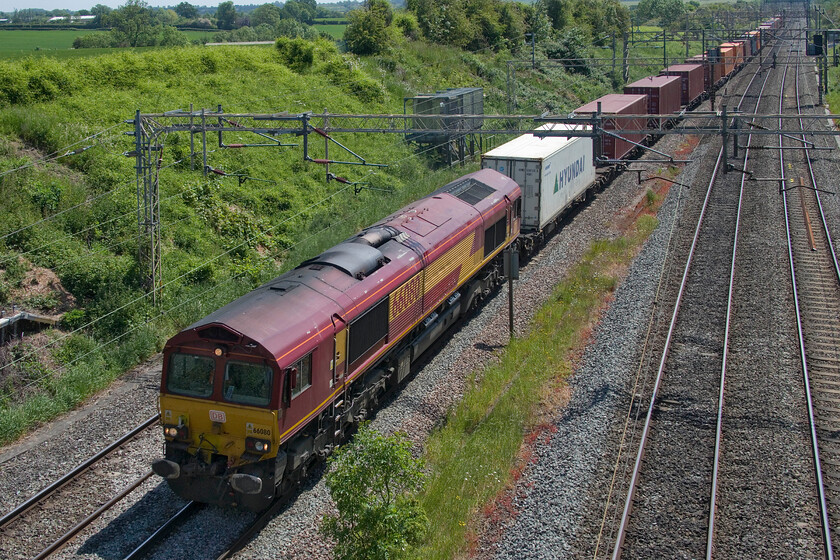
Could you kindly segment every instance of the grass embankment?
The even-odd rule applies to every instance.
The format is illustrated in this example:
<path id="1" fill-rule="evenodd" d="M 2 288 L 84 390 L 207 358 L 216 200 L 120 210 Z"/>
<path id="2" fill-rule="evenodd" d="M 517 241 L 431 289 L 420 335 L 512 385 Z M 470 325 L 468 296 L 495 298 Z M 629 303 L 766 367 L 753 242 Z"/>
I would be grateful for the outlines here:
<path id="1" fill-rule="evenodd" d="M 459 557 L 474 544 L 479 513 L 520 476 L 523 466 L 520 454 L 524 436 L 538 427 L 567 385 L 567 377 L 572 372 L 574 359 L 584 344 L 592 326 L 631 261 L 657 224 L 656 219 L 643 213 L 628 234 L 619 238 L 594 242 L 585 255 L 554 290 L 550 299 L 537 313 L 528 334 L 511 342 L 501 355 L 499 363 L 473 375 L 470 388 L 458 406 L 449 414 L 445 426 L 428 438 L 426 459 L 432 473 L 422 501 L 431 523 L 426 544 L 419 552 L 418 557 L 447 559 Z"/>

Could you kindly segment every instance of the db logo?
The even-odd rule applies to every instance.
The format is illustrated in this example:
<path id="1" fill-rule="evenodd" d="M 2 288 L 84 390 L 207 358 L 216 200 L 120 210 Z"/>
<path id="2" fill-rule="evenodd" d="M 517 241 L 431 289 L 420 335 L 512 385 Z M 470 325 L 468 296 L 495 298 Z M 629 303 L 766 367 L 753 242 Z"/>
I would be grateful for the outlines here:
<path id="1" fill-rule="evenodd" d="M 224 411 L 210 410 L 209 413 L 209 417 L 212 422 L 217 422 L 222 423 L 226 422 L 226 416 Z"/>

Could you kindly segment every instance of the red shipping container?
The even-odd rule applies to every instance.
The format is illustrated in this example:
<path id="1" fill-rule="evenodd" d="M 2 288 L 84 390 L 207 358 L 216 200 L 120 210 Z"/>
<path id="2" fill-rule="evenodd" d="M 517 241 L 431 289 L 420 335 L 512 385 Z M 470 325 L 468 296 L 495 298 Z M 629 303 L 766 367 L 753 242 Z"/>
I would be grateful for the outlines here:
<path id="1" fill-rule="evenodd" d="M 679 112 L 681 107 L 681 78 L 677 76 L 654 76 L 641 79 L 624 87 L 624 94 L 642 94 L 648 96 L 647 113 L 653 115 L 668 115 Z M 653 119 L 655 126 L 659 126 L 668 119 Z"/>
<path id="2" fill-rule="evenodd" d="M 669 76 L 681 76 L 681 105 L 687 105 L 702 94 L 705 89 L 705 75 L 703 64 L 677 64 L 667 68 L 659 74 Z"/>
<path id="3" fill-rule="evenodd" d="M 599 102 L 601 105 L 601 112 L 605 117 L 611 115 L 647 115 L 647 95 L 608 94 L 582 106 L 574 111 L 579 115 L 586 113 L 597 113 Z M 624 138 L 640 144 L 646 137 L 647 122 L 643 116 L 635 119 L 620 119 L 614 120 L 606 118 L 603 122 L 603 129 L 608 130 L 614 130 Z M 602 134 L 602 157 L 610 159 L 621 159 L 636 146 L 628 141 L 606 134 Z M 643 131 L 638 133 L 627 132 L 636 130 Z"/>
<path id="4" fill-rule="evenodd" d="M 711 85 L 710 78 L 710 68 L 711 64 L 708 58 L 703 55 L 704 54 L 699 54 L 686 59 L 685 62 L 687 64 L 697 64 L 702 65 L 703 69 L 703 86 L 705 90 L 709 89 Z"/>

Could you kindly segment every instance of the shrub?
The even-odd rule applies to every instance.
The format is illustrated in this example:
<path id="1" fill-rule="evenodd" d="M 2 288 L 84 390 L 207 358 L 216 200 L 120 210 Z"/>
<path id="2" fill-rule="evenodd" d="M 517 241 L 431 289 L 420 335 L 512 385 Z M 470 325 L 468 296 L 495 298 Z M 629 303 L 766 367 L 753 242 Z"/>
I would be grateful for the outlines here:
<path id="1" fill-rule="evenodd" d="M 382 51 L 387 47 L 388 41 L 387 29 L 392 20 L 393 16 L 390 4 L 384 0 L 367 0 L 364 8 L 354 10 L 348 13 L 349 24 L 344 33 L 344 39 L 350 52 L 361 55 L 374 54 Z"/>
<path id="2" fill-rule="evenodd" d="M 422 488 L 425 477 L 422 468 L 422 462 L 411 455 L 411 443 L 404 434 L 385 436 L 362 423 L 353 441 L 339 448 L 329 461 L 330 470 L 324 477 L 339 514 L 325 516 L 320 527 L 323 534 L 336 541 L 334 557 L 338 559 L 384 559 L 406 557 L 407 547 L 418 543 L 426 530 L 427 518 L 415 495 Z"/>
<path id="3" fill-rule="evenodd" d="M 85 325 L 88 321 L 86 313 L 83 309 L 75 309 L 65 312 L 61 319 L 60 324 L 61 328 L 72 331 L 74 331 Z"/>
<path id="4" fill-rule="evenodd" d="M 19 65 L 9 62 L 4 62 L 0 64 L 0 103 L 5 104 L 19 104 L 28 102 L 30 98 L 26 73 Z"/>
<path id="5" fill-rule="evenodd" d="M 116 38 L 110 33 L 97 32 L 76 37 L 73 42 L 73 49 L 96 48 L 105 48 L 114 47 L 116 44 Z"/>
<path id="6" fill-rule="evenodd" d="M 293 39 L 285 37 L 281 37 L 276 40 L 276 47 L 284 63 L 290 68 L 298 73 L 302 73 L 312 66 L 314 59 L 315 46 L 313 42 L 297 38 Z"/>
<path id="7" fill-rule="evenodd" d="M 32 202 L 40 211 L 43 216 L 53 213 L 58 209 L 62 194 L 63 188 L 57 181 L 50 181 L 44 182 L 36 180 L 30 183 L 27 187 L 28 194 Z"/>
<path id="8" fill-rule="evenodd" d="M 420 31 L 416 16 L 413 13 L 407 12 L 396 15 L 394 19 L 394 23 L 401 31 L 404 36 L 409 39 L 414 40 L 418 39 L 420 35 Z"/>
<path id="9" fill-rule="evenodd" d="M 105 294 L 124 291 L 124 286 L 130 265 L 128 259 L 117 257 L 110 257 L 99 255 L 92 255 L 86 258 L 74 259 L 71 266 L 64 267 L 60 269 L 59 275 L 63 284 L 77 299 L 92 300 L 104 296 Z"/>
<path id="10" fill-rule="evenodd" d="M 379 83 L 370 78 L 359 69 L 357 61 L 352 58 L 347 59 L 337 56 L 327 61 L 323 68 L 324 73 L 332 77 L 335 82 L 345 91 L 366 102 L 383 102 L 385 98 L 384 91 Z"/>

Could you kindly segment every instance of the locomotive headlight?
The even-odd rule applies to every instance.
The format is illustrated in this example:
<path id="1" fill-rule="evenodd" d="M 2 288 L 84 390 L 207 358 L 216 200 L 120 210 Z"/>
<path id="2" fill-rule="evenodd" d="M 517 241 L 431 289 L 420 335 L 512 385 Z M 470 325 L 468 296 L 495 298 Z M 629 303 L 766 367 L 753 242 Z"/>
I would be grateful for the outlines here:
<path id="1" fill-rule="evenodd" d="M 171 425 L 164 425 L 164 432 L 165 436 L 175 439 L 184 440 L 189 440 L 189 430 L 187 426 L 181 425 L 177 426 Z"/>
<path id="2" fill-rule="evenodd" d="M 254 452 L 263 454 L 268 452 L 271 445 L 270 441 L 249 437 L 246 440 L 246 450 Z"/>

